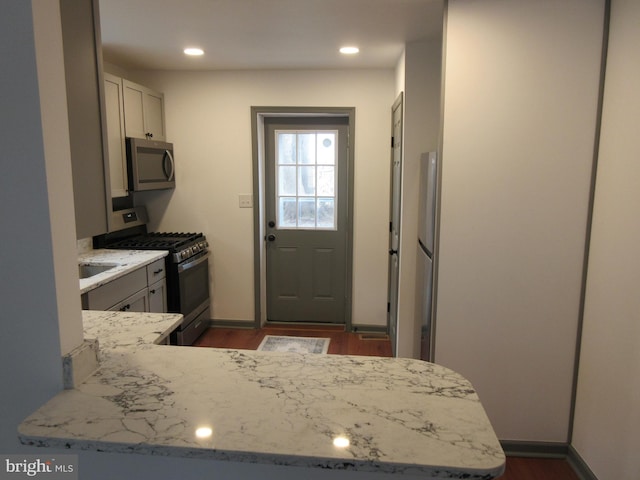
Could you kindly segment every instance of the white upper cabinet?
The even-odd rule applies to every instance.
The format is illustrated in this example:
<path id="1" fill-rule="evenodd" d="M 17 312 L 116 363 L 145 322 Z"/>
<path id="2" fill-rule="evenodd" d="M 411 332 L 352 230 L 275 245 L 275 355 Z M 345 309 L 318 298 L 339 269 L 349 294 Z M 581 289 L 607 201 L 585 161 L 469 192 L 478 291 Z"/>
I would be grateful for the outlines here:
<path id="1" fill-rule="evenodd" d="M 123 79 L 104 72 L 105 96 L 105 110 L 107 127 L 106 132 L 106 141 L 108 148 L 108 161 L 109 165 L 111 194 L 112 198 L 123 197 L 128 195 L 128 188 L 125 137 L 124 124 L 125 126 L 124 113 L 123 84 Z"/>
<path id="2" fill-rule="evenodd" d="M 162 141 L 166 141 L 164 114 L 164 95 L 139 84 L 123 79 L 124 101 L 125 133 L 127 137 L 144 138 Z"/>

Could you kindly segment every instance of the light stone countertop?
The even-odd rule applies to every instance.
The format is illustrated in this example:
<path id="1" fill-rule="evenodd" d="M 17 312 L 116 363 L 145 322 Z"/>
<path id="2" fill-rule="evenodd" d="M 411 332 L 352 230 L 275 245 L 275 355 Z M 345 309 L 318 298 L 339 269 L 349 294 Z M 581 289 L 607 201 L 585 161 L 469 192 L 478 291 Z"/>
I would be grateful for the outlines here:
<path id="1" fill-rule="evenodd" d="M 115 264 L 114 268 L 90 277 L 79 280 L 80 292 L 82 294 L 123 276 L 137 269 L 145 266 L 168 255 L 168 251 L 144 250 L 122 250 L 97 249 L 87 251 L 78 255 L 78 264 Z"/>
<path id="2" fill-rule="evenodd" d="M 460 375 L 441 366 L 417 360 L 374 357 L 287 353 L 170 346 L 153 344 L 179 323 L 180 315 L 84 311 L 85 336 L 99 338 L 102 368 L 76 389 L 61 392 L 24 421 L 19 428 L 19 440 L 26 445 L 234 461 L 332 469 L 419 475 L 432 478 L 491 479 L 503 474 L 505 456 L 472 385 Z M 212 429 L 212 436 L 199 439 L 194 432 L 203 426 Z M 349 446 L 335 447 L 334 438 L 348 438 Z"/>

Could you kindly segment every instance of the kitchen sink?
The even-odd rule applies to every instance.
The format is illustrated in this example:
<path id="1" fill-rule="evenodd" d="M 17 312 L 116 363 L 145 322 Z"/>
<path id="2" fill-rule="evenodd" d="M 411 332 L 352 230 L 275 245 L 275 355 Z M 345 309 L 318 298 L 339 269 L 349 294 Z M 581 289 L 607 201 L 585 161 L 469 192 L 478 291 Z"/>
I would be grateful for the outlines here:
<path id="1" fill-rule="evenodd" d="M 85 279 L 94 276 L 107 271 L 119 265 L 117 264 L 78 264 L 79 272 L 79 279 Z"/>

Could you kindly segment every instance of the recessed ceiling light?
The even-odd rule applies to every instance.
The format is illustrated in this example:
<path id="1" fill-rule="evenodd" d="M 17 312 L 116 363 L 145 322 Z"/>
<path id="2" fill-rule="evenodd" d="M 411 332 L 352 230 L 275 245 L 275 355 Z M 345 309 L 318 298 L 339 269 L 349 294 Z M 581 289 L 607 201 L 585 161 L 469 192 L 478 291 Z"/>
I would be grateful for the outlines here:
<path id="1" fill-rule="evenodd" d="M 359 48 L 354 46 L 344 46 L 346 47 L 341 47 L 339 51 L 343 54 L 350 55 L 356 54 L 359 52 Z"/>
<path id="2" fill-rule="evenodd" d="M 198 48 L 186 48 L 185 47 L 184 52 L 186 55 L 195 56 L 199 56 L 204 54 L 204 52 L 202 49 Z"/>

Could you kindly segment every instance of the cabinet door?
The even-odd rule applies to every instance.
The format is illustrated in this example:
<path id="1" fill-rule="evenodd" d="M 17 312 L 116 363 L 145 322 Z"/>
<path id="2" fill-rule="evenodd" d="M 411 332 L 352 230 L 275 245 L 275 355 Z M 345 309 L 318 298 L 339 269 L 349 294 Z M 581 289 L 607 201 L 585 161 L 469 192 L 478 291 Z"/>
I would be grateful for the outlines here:
<path id="1" fill-rule="evenodd" d="M 106 137 L 108 152 L 108 158 L 110 174 L 111 194 L 112 198 L 128 196 L 128 187 L 124 125 L 124 107 L 122 79 L 110 74 L 104 73 L 105 85 L 105 108 L 107 128 Z"/>
<path id="2" fill-rule="evenodd" d="M 164 122 L 164 97 L 162 93 L 156 92 L 146 87 L 124 79 L 123 79 L 125 131 L 127 137 L 142 138 L 146 138 L 163 141 L 166 141 Z"/>
<path id="3" fill-rule="evenodd" d="M 149 286 L 149 312 L 156 313 L 167 313 L 167 306 L 166 283 L 164 279 L 154 284 Z"/>
<path id="4" fill-rule="evenodd" d="M 141 138 L 145 138 L 144 116 L 143 109 L 143 95 L 142 87 L 125 79 L 123 81 L 124 111 L 125 113 L 125 131 L 127 137 Z"/>
<path id="5" fill-rule="evenodd" d="M 145 127 L 147 133 L 151 133 L 151 138 L 155 140 L 165 141 L 166 139 L 164 120 L 164 99 L 163 94 L 147 90 L 143 98 Z"/>

